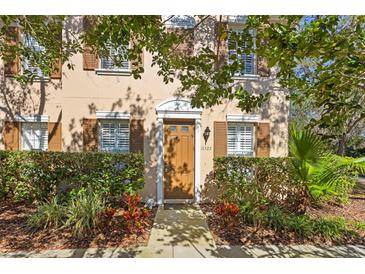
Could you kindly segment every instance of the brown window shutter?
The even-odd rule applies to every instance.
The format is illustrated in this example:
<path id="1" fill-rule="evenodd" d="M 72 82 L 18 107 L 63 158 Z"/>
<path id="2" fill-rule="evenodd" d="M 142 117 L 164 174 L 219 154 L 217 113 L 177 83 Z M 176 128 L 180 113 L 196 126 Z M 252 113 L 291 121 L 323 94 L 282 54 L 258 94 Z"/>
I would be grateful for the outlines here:
<path id="1" fill-rule="evenodd" d="M 256 127 L 256 157 L 270 157 L 270 124 L 268 123 L 258 123 Z"/>
<path id="2" fill-rule="evenodd" d="M 214 124 L 214 137 L 213 135 L 214 141 L 214 157 L 225 156 L 227 156 L 227 122 L 223 121 L 215 121 Z"/>
<path id="3" fill-rule="evenodd" d="M 130 124 L 130 152 L 139 152 L 143 153 L 144 151 L 144 120 L 135 119 L 131 119 Z"/>
<path id="4" fill-rule="evenodd" d="M 61 57 L 62 53 L 62 42 L 63 44 L 62 37 L 62 31 L 60 31 L 57 35 L 60 46 L 59 52 L 60 54 L 59 58 L 55 59 L 51 65 L 50 78 L 53 79 L 61 79 L 62 77 L 62 61 Z"/>
<path id="5" fill-rule="evenodd" d="M 90 47 L 85 45 L 83 51 L 83 69 L 86 70 L 93 70 L 97 68 L 98 68 L 98 57 L 96 52 Z"/>
<path id="6" fill-rule="evenodd" d="M 48 125 L 48 150 L 51 151 L 62 151 L 62 123 L 58 122 L 59 123 L 53 122 L 49 122 Z"/>
<path id="7" fill-rule="evenodd" d="M 217 64 L 218 68 L 222 66 L 227 63 L 228 59 L 228 23 L 226 22 L 221 22 L 217 21 L 215 26 L 216 44 Z"/>
<path id="8" fill-rule="evenodd" d="M 61 59 L 57 59 L 54 63 L 54 66 L 53 64 L 52 69 L 50 74 L 50 78 L 53 79 L 61 79 L 62 77 L 62 63 Z"/>
<path id="9" fill-rule="evenodd" d="M 258 74 L 262 77 L 269 77 L 271 73 L 270 68 L 269 69 L 267 59 L 261 56 L 261 58 L 259 55 L 257 62 L 257 68 Z"/>
<path id="10" fill-rule="evenodd" d="M 257 73 L 262 77 L 270 77 L 271 72 L 269 67 L 268 64 L 267 58 L 264 57 L 259 55 L 257 59 Z M 265 46 L 268 44 L 268 40 L 264 38 L 262 38 L 256 43 L 260 43 L 261 46 Z M 261 29 L 257 30 L 260 31 L 260 30 Z"/>
<path id="11" fill-rule="evenodd" d="M 19 122 L 15 122 L 5 121 L 4 125 L 3 134 L 3 141 L 5 146 L 5 150 L 19 150 L 20 144 L 20 124 Z"/>
<path id="12" fill-rule="evenodd" d="M 19 73 L 20 69 L 20 61 L 18 56 L 17 56 L 12 60 L 8 60 L 5 62 L 5 66 L 4 73 L 5 71 L 5 76 L 11 77 L 16 75 Z M 10 27 L 9 30 L 10 36 L 11 34 L 11 39 L 8 41 L 6 42 L 10 45 L 15 46 L 20 40 L 20 31 L 18 27 Z"/>
<path id="13" fill-rule="evenodd" d="M 98 133 L 98 120 L 96 119 L 88 119 L 84 118 L 83 121 L 83 147 L 84 151 L 98 151 L 98 138 L 99 140 Z"/>
<path id="14" fill-rule="evenodd" d="M 98 68 L 99 59 L 96 51 L 86 44 L 84 44 L 83 49 L 83 69 L 86 70 L 93 70 L 97 68 Z M 87 16 L 83 16 L 83 27 L 84 31 L 86 31 L 90 28 L 91 28 L 94 23 L 95 17 L 91 15 L 85 15 Z"/>

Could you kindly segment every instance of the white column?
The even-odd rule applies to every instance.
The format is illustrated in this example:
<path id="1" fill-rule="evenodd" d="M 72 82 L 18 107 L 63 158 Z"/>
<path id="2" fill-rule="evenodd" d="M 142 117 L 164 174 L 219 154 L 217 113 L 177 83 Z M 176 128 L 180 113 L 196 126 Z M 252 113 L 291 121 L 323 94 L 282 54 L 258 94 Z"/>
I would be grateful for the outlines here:
<path id="1" fill-rule="evenodd" d="M 157 148 L 157 204 L 159 205 L 163 205 L 163 199 L 164 201 L 163 194 L 163 164 L 164 166 L 163 159 L 163 119 L 161 118 L 157 118 L 157 130 L 156 134 Z"/>
<path id="2" fill-rule="evenodd" d="M 201 199 L 201 191 L 200 186 L 201 180 L 200 182 L 201 172 L 201 124 L 201 120 L 200 118 L 195 120 L 195 179 L 195 203 L 199 203 Z"/>

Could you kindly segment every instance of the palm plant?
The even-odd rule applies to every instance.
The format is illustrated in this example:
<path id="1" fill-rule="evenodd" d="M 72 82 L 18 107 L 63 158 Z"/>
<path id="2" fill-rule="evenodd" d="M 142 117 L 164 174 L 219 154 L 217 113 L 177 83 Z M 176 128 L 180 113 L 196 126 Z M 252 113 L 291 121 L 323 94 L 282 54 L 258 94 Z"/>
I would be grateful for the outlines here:
<path id="1" fill-rule="evenodd" d="M 291 158 L 291 174 L 296 180 L 304 184 L 309 196 L 315 200 L 332 199 L 334 198 L 342 202 L 347 199 L 347 195 L 354 185 L 357 174 L 365 171 L 365 158 L 356 159 L 348 157 L 342 157 L 331 153 L 328 149 L 324 141 L 317 135 L 308 129 L 298 130 L 295 124 L 290 127 L 289 151 Z"/>
<path id="2" fill-rule="evenodd" d="M 322 157 L 326 157 L 330 153 L 327 149 L 325 144 L 319 136 L 309 130 L 299 130 L 295 124 L 293 124 L 290 129 L 289 152 L 291 159 L 292 169 L 292 173 L 296 178 L 297 180 L 305 182 L 309 181 L 314 170 L 314 168 L 318 163 Z"/>

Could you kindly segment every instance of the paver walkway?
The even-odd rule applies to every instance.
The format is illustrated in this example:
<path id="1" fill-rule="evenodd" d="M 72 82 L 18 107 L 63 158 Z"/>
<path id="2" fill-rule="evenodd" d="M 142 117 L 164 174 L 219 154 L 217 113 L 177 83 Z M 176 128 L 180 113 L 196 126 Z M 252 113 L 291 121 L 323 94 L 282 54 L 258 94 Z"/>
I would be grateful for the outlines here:
<path id="1" fill-rule="evenodd" d="M 98 248 L 80 249 L 48 250 L 40 252 L 20 252 L 0 253 L 0 257 L 5 257 L 12 258 L 21 257 L 34 258 L 38 257 L 55 258 L 81 258 L 85 257 L 92 258 L 145 258 L 143 257 L 154 258 L 158 257 L 167 258 L 258 258 L 262 258 L 266 257 L 273 258 L 306 257 L 326 257 L 324 258 L 360 257 L 365 258 L 365 246 L 348 245 L 346 246 L 319 246 L 307 245 L 279 246 L 275 245 L 249 246 L 216 246 L 213 239 L 206 222 L 205 216 L 199 207 L 191 205 L 179 206 L 174 205 L 166 207 L 158 210 L 147 247 L 146 246 L 131 248 L 108 248 L 104 249 Z"/>

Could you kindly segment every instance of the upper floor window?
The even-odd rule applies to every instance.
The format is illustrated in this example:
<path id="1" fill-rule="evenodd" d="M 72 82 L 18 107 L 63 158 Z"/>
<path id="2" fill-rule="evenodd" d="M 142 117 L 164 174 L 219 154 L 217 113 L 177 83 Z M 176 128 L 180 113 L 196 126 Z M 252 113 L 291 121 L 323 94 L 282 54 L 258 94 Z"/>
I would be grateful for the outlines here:
<path id="1" fill-rule="evenodd" d="M 118 71 L 129 70 L 130 68 L 130 63 L 128 59 L 128 53 L 126 49 L 121 47 L 117 49 L 109 45 L 108 50 L 108 56 L 102 57 L 100 59 L 100 68 L 104 70 Z M 115 60 L 118 60 L 118 65 L 115 64 Z"/>
<path id="2" fill-rule="evenodd" d="M 196 23 L 194 16 L 186 15 L 168 15 L 163 18 L 163 20 L 166 20 L 165 24 L 167 27 L 176 28 L 194 28 L 194 27 Z"/>
<path id="3" fill-rule="evenodd" d="M 238 123 L 228 123 L 228 129 L 227 134 L 228 132 L 227 141 L 228 155 L 254 156 L 254 127 L 252 124 Z"/>
<path id="4" fill-rule="evenodd" d="M 253 51 L 249 53 L 244 52 L 248 45 L 248 43 L 246 43 L 242 46 L 232 39 L 232 34 L 230 33 L 228 37 L 228 61 L 229 63 L 233 62 L 230 57 L 235 56 L 237 61 L 241 61 L 243 64 L 243 68 L 235 73 L 235 76 L 257 75 L 257 59 L 255 54 Z M 232 30 L 238 34 L 239 34 L 240 30 Z M 255 47 L 255 38 L 252 39 L 254 39 L 253 43 L 253 47 Z"/>
<path id="5" fill-rule="evenodd" d="M 100 120 L 100 150 L 106 152 L 129 152 L 129 120 L 113 119 L 106 119 L 104 120 Z"/>
<path id="6" fill-rule="evenodd" d="M 22 150 L 27 150 L 25 151 L 34 150 L 38 150 L 47 151 L 48 149 L 48 123 L 46 122 L 22 122 L 21 125 L 21 142 Z"/>
<path id="7" fill-rule="evenodd" d="M 24 59 L 23 64 L 24 69 L 28 71 L 33 75 L 40 78 L 44 78 L 45 76 L 42 71 L 36 64 L 34 59 L 30 57 Z M 44 52 L 45 48 L 39 44 L 35 38 L 28 34 L 25 34 L 23 38 L 23 42 L 26 47 L 31 48 L 33 52 L 37 53 Z"/>
<path id="8" fill-rule="evenodd" d="M 247 15 L 228 15 L 228 22 L 233 23 L 238 23 L 242 24 L 246 22 L 247 20 Z"/>

